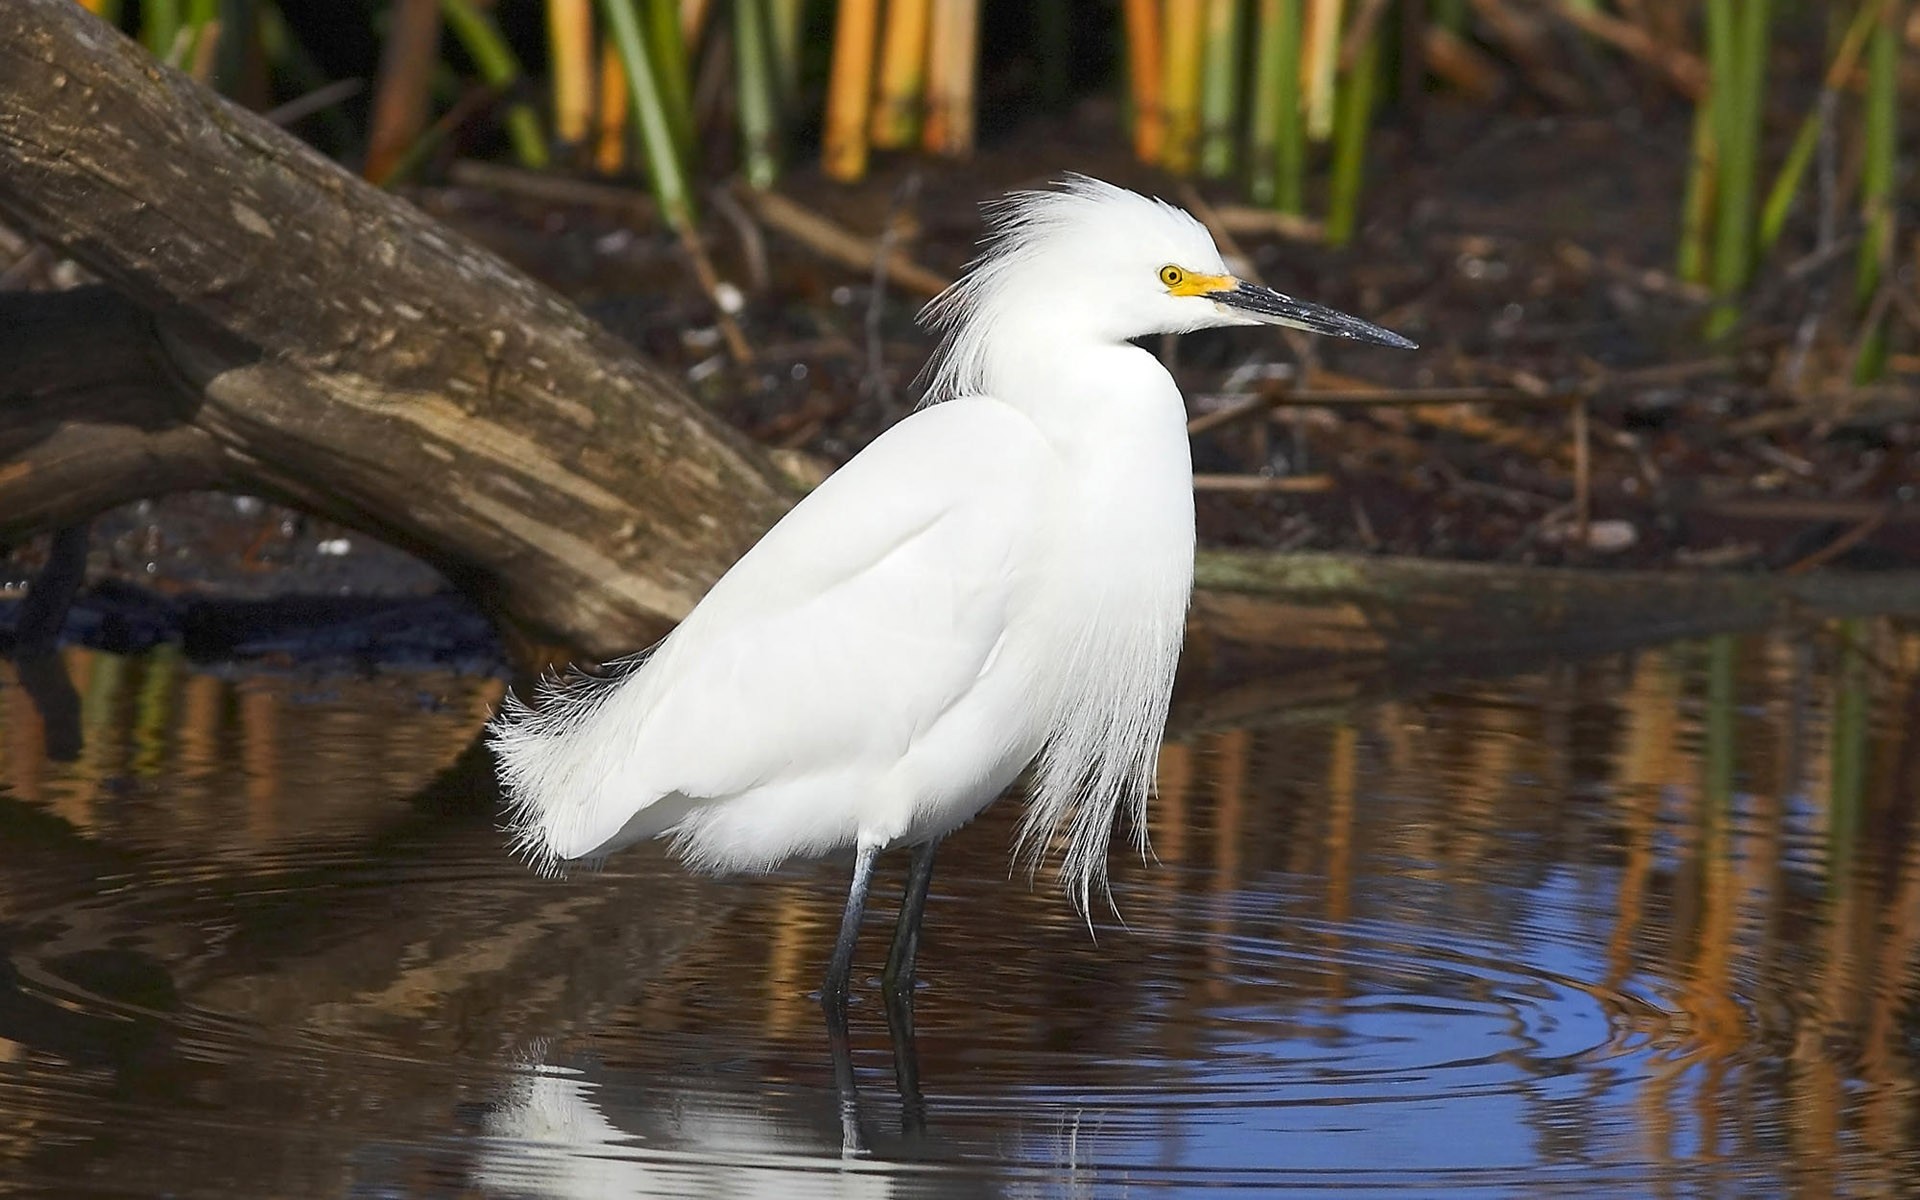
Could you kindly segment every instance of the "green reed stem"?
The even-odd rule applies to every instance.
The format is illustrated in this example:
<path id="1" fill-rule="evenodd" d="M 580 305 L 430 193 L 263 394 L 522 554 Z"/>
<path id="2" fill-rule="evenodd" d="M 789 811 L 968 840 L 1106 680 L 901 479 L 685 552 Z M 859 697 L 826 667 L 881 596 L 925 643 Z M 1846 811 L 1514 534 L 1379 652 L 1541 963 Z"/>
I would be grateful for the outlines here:
<path id="1" fill-rule="evenodd" d="M 1818 102 L 1801 122 L 1789 151 L 1762 207 L 1757 238 L 1757 260 L 1765 257 L 1776 244 L 1789 217 L 1839 93 L 1884 6 L 1886 0 L 1863 0 L 1837 40 L 1837 48 L 1829 65 Z"/>
<path id="2" fill-rule="evenodd" d="M 1350 242 L 1357 226 L 1358 207 L 1364 179 L 1365 159 L 1380 60 L 1378 31 L 1367 37 L 1337 95 L 1325 236 L 1329 245 L 1343 246 Z"/>
<path id="3" fill-rule="evenodd" d="M 760 190 L 773 185 L 778 173 L 778 131 L 775 97 L 778 88 L 768 13 L 763 0 L 734 0 L 733 12 L 740 128 L 742 138 L 744 171 L 749 185 Z"/>
<path id="4" fill-rule="evenodd" d="M 1302 0 L 1259 0 L 1256 76 L 1250 128 L 1250 192 L 1256 203 L 1272 205 L 1281 211 L 1298 215 L 1304 208 L 1305 141 L 1300 104 L 1300 58 L 1303 15 Z"/>
<path id="5" fill-rule="evenodd" d="M 168 61 L 177 41 L 182 24 L 180 0 L 144 0 L 140 7 L 141 23 L 141 40 L 151 54 L 162 61 Z"/>
<path id="6" fill-rule="evenodd" d="M 1820 105 L 1816 105 L 1802 123 L 1762 206 L 1756 236 L 1756 261 L 1764 259 L 1778 242 L 1818 145 L 1822 118 Z"/>
<path id="7" fill-rule="evenodd" d="M 469 0 L 441 0 L 441 11 L 451 29 L 473 60 L 483 79 L 489 86 L 504 95 L 509 94 L 524 73 L 518 60 L 488 13 L 482 11 Z M 504 109 L 504 123 L 517 161 L 528 169 L 542 169 L 549 164 L 547 141 L 538 113 L 525 101 L 509 99 Z"/>
<path id="8" fill-rule="evenodd" d="M 806 7 L 806 0 L 768 0 L 770 29 L 779 73 L 780 95 L 785 104 L 792 105 L 797 94 L 801 75 Z"/>
<path id="9" fill-rule="evenodd" d="M 692 221 L 692 204 L 685 163 L 674 136 L 672 126 L 632 0 L 600 0 L 612 38 L 624 66 L 653 190 L 669 223 L 683 228 Z"/>
<path id="10" fill-rule="evenodd" d="M 646 17 L 645 44 L 650 57 L 671 129 L 681 160 L 689 163 L 693 160 L 694 142 L 690 71 L 687 48 L 682 33 L 679 16 L 679 5 L 665 0 L 642 0 L 642 7 Z"/>
<path id="11" fill-rule="evenodd" d="M 1222 178 L 1233 170 L 1235 141 L 1241 103 L 1240 75 L 1241 5 L 1238 0 L 1207 0 L 1200 112 L 1201 138 L 1199 165 L 1203 177 Z"/>
<path id="12" fill-rule="evenodd" d="M 191 70 L 197 62 L 201 40 L 208 35 L 209 26 L 214 25 L 220 18 L 220 0 L 188 0 L 181 19 L 188 34 L 179 44 L 180 60 L 176 65 L 185 70 Z"/>
<path id="13" fill-rule="evenodd" d="M 1712 224 L 1719 149 L 1715 133 L 1718 121 L 1715 109 L 1716 93 L 1711 90 L 1696 103 L 1692 133 L 1691 154 L 1683 202 L 1682 227 L 1676 263 L 1677 274 L 1687 282 L 1701 284 L 1707 281 L 1709 258 L 1708 245 Z"/>
<path id="14" fill-rule="evenodd" d="M 1754 223 L 1760 123 L 1764 108 L 1764 82 L 1768 45 L 1770 0 L 1709 0 L 1709 41 L 1716 48 L 1712 54 L 1719 154 L 1711 277 L 1714 291 L 1721 299 L 1709 316 L 1705 332 L 1710 339 L 1725 335 L 1738 320 L 1738 310 L 1731 300 L 1744 288 L 1751 274 L 1755 244 Z"/>
<path id="15" fill-rule="evenodd" d="M 1898 148 L 1898 67 L 1900 19 L 1904 5 L 1896 1 L 1886 6 L 1868 39 L 1861 189 L 1861 202 L 1865 228 L 1856 266 L 1855 299 L 1863 310 L 1872 304 L 1892 256 L 1895 233 L 1894 207 Z M 1885 316 L 1866 332 L 1853 372 L 1856 383 L 1877 379 L 1884 369 L 1887 350 Z"/>

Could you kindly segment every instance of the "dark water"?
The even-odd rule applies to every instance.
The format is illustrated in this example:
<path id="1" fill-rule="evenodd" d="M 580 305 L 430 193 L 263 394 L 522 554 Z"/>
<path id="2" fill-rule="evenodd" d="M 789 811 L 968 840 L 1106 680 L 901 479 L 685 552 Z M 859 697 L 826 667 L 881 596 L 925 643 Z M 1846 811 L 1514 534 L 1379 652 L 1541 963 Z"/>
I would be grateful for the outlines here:
<path id="1" fill-rule="evenodd" d="M 347 1196 L 1172 1196 L 1236 1186 L 1251 1194 L 1810 1196 L 1910 1194 L 1918 1186 L 1915 981 L 1920 947 L 1920 841 L 1914 830 L 1920 629 L 1871 620 L 1553 666 L 1495 681 L 1444 681 L 1305 709 L 1240 705 L 1234 727 L 1205 727 L 1208 697 L 1189 699 L 1187 731 L 1165 749 L 1151 864 L 1117 856 L 1112 915 L 1090 935 L 1048 884 L 1007 878 L 1012 806 L 1003 804 L 948 845 L 934 881 L 915 1040 L 920 1096 L 903 1098 L 877 992 L 862 986 L 853 1015 L 854 1096 L 843 1106 L 811 989 L 827 956 L 845 869 L 828 863 L 749 882 L 690 881 L 650 848 L 565 883 L 531 878 L 506 859 L 487 817 L 454 811 L 473 787 L 464 751 L 502 686 L 490 678 L 420 675 L 328 680 L 201 674 L 165 652 L 134 660 L 67 651 L 84 743 L 73 763 L 48 761 L 39 717 L 7 666 L 0 677 L 0 1195 Z M 873 920 L 858 973 L 876 974 L 887 930 Z"/>

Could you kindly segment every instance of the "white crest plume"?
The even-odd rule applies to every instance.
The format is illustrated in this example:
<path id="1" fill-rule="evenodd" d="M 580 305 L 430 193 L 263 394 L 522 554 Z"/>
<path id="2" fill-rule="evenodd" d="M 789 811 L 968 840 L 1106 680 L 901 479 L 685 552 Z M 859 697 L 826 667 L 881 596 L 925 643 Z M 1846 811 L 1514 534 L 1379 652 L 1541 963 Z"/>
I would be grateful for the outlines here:
<path id="1" fill-rule="evenodd" d="M 1084 276 L 1088 265 L 1111 259 L 1115 246 L 1150 247 L 1154 266 L 1175 260 L 1195 269 L 1225 270 L 1207 228 L 1181 208 L 1088 176 L 1069 172 L 1054 189 L 1013 192 L 982 205 L 989 229 L 981 252 L 967 266 L 958 280 L 922 309 L 921 321 L 941 334 L 941 342 L 923 374 L 923 405 L 963 395 L 994 394 L 993 348 L 1007 343 L 998 333 L 1035 311 L 1060 304 L 1061 295 L 1047 283 Z"/>

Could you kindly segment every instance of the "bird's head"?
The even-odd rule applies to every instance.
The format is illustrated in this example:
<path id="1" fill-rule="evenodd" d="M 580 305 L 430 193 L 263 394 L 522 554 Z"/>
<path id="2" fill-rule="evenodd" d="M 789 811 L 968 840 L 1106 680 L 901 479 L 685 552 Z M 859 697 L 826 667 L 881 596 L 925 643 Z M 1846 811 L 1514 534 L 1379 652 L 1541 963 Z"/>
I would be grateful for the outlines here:
<path id="1" fill-rule="evenodd" d="M 1013 327 L 1115 342 L 1161 333 L 1183 333 L 1205 328 L 1268 324 L 1395 348 L 1415 348 L 1415 342 L 1369 322 L 1243 279 L 1230 272 L 1206 227 L 1180 208 L 1086 176 L 1070 175 L 1056 189 L 1014 193 L 988 207 L 990 234 L 983 251 L 959 282 L 928 306 L 926 316 L 946 332 L 945 352 L 934 381 L 936 392 L 960 391 L 976 380 L 989 346 Z"/>

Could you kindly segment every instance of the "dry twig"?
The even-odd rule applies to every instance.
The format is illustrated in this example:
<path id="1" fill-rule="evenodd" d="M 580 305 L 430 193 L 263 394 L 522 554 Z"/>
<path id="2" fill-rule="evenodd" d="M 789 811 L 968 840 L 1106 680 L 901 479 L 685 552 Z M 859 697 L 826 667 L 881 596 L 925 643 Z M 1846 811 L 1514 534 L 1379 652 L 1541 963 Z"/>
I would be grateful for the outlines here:
<path id="1" fill-rule="evenodd" d="M 752 192 L 742 198 L 764 224 L 800 242 L 822 256 L 857 271 L 871 271 L 880 252 L 879 240 L 860 235 L 776 192 Z M 945 290 L 950 281 L 910 259 L 904 251 L 894 250 L 886 256 L 888 274 L 905 288 L 930 298 Z"/>

